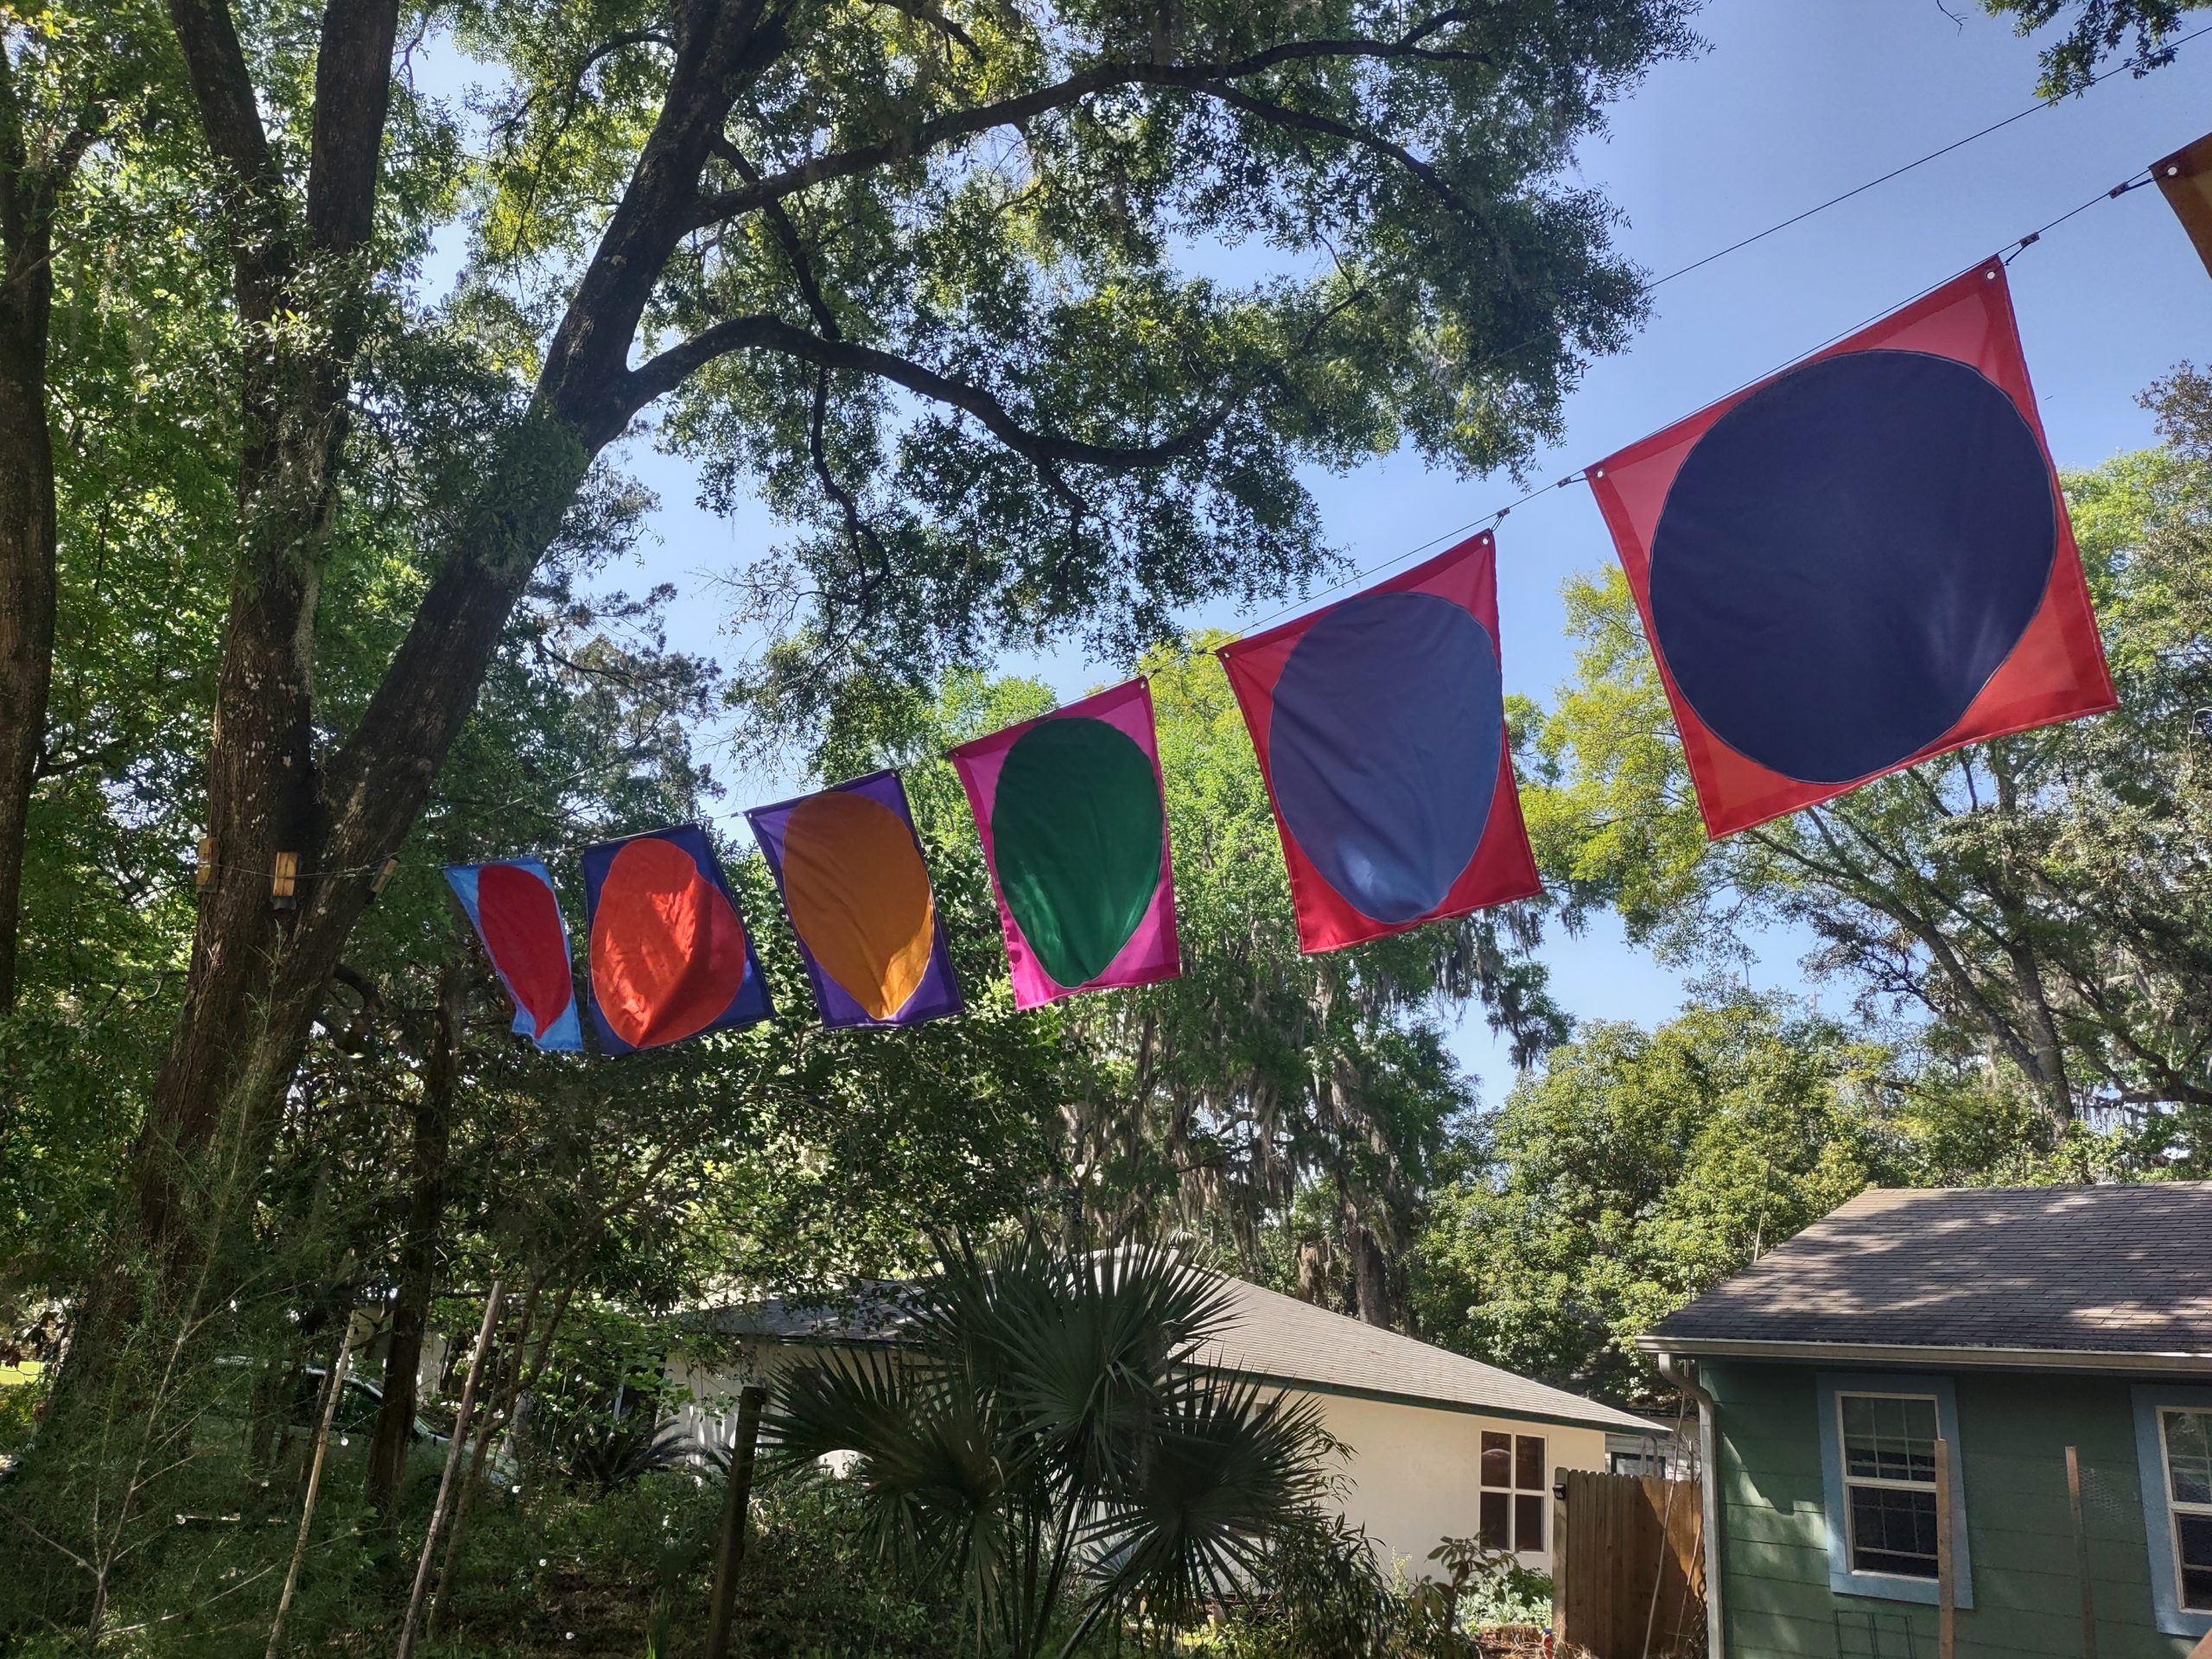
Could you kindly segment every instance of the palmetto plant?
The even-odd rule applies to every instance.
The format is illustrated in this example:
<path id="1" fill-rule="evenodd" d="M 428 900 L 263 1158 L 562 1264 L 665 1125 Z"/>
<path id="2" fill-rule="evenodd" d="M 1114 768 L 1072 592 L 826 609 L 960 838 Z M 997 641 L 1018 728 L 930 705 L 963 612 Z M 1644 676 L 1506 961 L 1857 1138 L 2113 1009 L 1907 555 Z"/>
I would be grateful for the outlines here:
<path id="1" fill-rule="evenodd" d="M 769 1459 L 794 1465 L 842 1453 L 880 1545 L 912 1570 L 957 1584 L 979 1647 L 1019 1658 L 1073 1650 L 1104 1622 L 1136 1611 L 1162 1637 L 1206 1604 L 1262 1580 L 1272 1541 L 1313 1515 L 1335 1446 L 1310 1402 L 1287 1399 L 1256 1382 L 1198 1363 L 1229 1317 L 1222 1281 L 1169 1250 L 1145 1246 L 1071 1257 L 1034 1235 L 985 1257 L 950 1249 L 912 1300 L 904 1343 L 881 1352 L 838 1355 L 804 1365 L 787 1377 L 765 1429 Z"/>

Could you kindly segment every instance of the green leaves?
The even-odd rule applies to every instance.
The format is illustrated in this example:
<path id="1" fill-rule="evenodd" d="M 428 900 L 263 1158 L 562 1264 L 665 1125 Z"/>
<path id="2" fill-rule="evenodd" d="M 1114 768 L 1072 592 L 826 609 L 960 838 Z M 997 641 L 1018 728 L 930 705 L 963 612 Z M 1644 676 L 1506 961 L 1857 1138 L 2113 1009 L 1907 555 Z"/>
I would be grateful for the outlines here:
<path id="1" fill-rule="evenodd" d="M 2013 16 L 2017 31 L 2024 36 L 2064 19 L 2067 31 L 2041 53 L 2042 78 L 2037 91 L 2052 99 L 2083 91 L 2099 76 L 2100 67 L 2122 50 L 2129 53 L 2139 74 L 2170 60 L 2171 50 L 2164 44 L 2180 31 L 2184 13 L 2200 4 L 2202 0 L 1983 0 L 1984 8 L 1993 15 Z"/>
<path id="2" fill-rule="evenodd" d="M 1737 995 L 1702 1002 L 1649 1033 L 1623 1024 L 1592 1024 L 1553 1055 L 1541 1076 L 1524 1078 L 1489 1126 L 1490 1142 L 1458 1192 L 1439 1196 L 1422 1246 L 1414 1300 L 1427 1328 L 1453 1346 L 1570 1387 L 1630 1398 L 1651 1387 L 1630 1339 L 1705 1288 L 1876 1180 L 1910 1181 L 1916 1166 L 1883 1050 L 1785 1003 Z"/>

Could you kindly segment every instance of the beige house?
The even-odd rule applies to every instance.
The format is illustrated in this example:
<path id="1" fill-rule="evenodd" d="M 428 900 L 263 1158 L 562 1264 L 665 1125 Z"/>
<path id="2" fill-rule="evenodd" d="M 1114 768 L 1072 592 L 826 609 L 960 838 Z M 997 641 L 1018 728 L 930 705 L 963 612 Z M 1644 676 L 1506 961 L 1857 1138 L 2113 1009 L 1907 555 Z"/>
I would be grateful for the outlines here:
<path id="1" fill-rule="evenodd" d="M 1195 1357 L 1197 1363 L 1236 1368 L 1319 1402 L 1326 1430 L 1349 1448 L 1338 1507 L 1410 1575 L 1427 1570 L 1428 1552 L 1443 1538 L 1480 1535 L 1514 1549 L 1526 1566 L 1549 1571 L 1554 1471 L 1608 1469 L 1609 1446 L 1649 1439 L 1652 1425 L 1629 1414 L 1236 1279 L 1226 1281 L 1234 1312 L 1224 1339 Z M 735 1361 L 709 1366 L 672 1355 L 667 1370 L 690 1396 L 679 1418 L 685 1433 L 707 1443 L 728 1438 L 732 1402 L 741 1383 L 773 1378 L 807 1350 L 895 1344 L 899 1322 L 897 1287 L 865 1291 L 850 1307 L 833 1312 L 777 1301 L 715 1308 L 704 1317 L 709 1330 L 737 1342 Z"/>

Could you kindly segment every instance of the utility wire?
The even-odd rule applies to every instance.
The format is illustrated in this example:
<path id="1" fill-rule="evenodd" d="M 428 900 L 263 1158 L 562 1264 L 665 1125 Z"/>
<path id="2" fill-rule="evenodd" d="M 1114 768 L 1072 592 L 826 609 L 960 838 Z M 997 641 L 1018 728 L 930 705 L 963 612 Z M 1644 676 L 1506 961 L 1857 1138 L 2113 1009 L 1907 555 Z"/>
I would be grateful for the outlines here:
<path id="1" fill-rule="evenodd" d="M 1641 285 L 1638 293 L 1646 296 L 1660 287 L 1796 225 L 2057 104 L 2059 99 L 2040 101 Z M 1422 543 L 1356 570 L 1341 580 L 1243 625 L 1246 632 L 1255 632 L 1313 603 L 1484 527 L 1493 527 L 1517 506 L 1583 480 L 1585 472 L 1579 470 Z M 2149 181 L 2146 168 L 2127 181 L 2087 200 L 2001 249 L 1998 256 L 2008 265 L 2044 233 L 2102 200 L 2116 198 Z M 1940 281 L 1890 306 L 1721 395 L 1724 399 L 1830 346 L 1942 285 Z M 2179 48 L 2212 33 L 2210 24 L 2161 46 L 2156 54 L 2158 65 L 2164 66 Z M 2085 83 L 2083 90 L 2124 73 L 2140 72 L 2147 63 L 2140 57 L 2113 67 Z M 1476 372 L 1548 336 L 1535 336 L 1492 353 L 1471 366 Z"/>
<path id="2" fill-rule="evenodd" d="M 1643 284 L 1645 294 L 1888 182 L 2040 111 L 2055 106 L 2061 100 L 2046 99 L 1767 227 Z M 2138 58 L 2113 67 L 2085 83 L 2082 90 L 2124 73 L 2140 73 L 2146 67 L 2145 60 Z M 2212 33 L 2211 24 L 2160 47 L 2155 55 L 2162 66 L 2179 47 Z"/>

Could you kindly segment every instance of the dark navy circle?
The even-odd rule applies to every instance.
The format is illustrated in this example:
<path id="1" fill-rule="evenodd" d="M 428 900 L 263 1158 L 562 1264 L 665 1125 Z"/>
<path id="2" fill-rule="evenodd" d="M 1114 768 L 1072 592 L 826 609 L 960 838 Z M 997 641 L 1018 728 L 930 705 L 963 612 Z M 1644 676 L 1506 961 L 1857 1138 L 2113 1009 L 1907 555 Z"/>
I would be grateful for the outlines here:
<path id="1" fill-rule="evenodd" d="M 1286 827 L 1323 878 L 1360 914 L 1386 925 L 1413 921 L 1442 903 L 1480 843 L 1496 790 L 1503 741 L 1502 686 L 1497 656 L 1487 631 L 1464 607 L 1431 594 L 1390 593 L 1357 597 L 1325 613 L 1292 649 L 1274 690 L 1268 744 L 1275 798 Z"/>
<path id="2" fill-rule="evenodd" d="M 1788 372 L 1724 415 L 1694 447 L 1671 485 L 1653 541 L 1649 581 L 1653 631 L 1675 684 L 1702 721 L 1730 747 L 1786 778 L 1815 783 L 1847 783 L 1901 762 L 1949 732 L 2013 650 L 2040 606 L 2056 553 L 2054 493 L 2039 443 L 2010 397 L 1973 367 L 1949 359 L 1910 352 L 1875 351 L 1844 354 Z"/>

